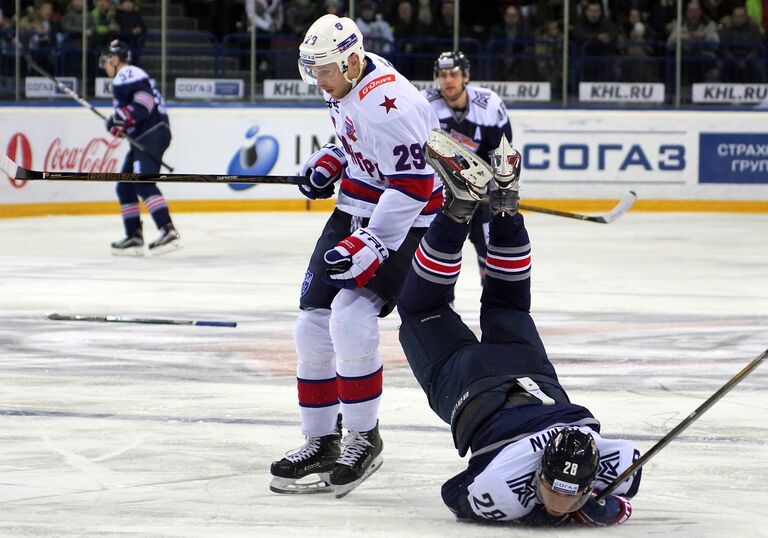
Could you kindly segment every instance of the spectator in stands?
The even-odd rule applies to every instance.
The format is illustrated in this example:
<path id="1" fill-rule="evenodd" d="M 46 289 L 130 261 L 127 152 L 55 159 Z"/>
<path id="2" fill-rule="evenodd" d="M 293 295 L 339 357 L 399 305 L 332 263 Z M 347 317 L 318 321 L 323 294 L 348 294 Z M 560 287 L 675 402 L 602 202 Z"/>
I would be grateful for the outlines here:
<path id="1" fill-rule="evenodd" d="M 346 12 L 343 7 L 343 2 L 340 0 L 325 0 L 324 5 L 325 10 L 324 14 L 332 14 L 336 15 L 340 17 L 344 16 Z"/>
<path id="2" fill-rule="evenodd" d="M 377 10 L 375 3 L 372 1 L 365 1 L 360 4 L 359 16 L 355 21 L 363 36 L 366 48 L 366 50 L 380 55 L 387 56 L 392 52 L 394 41 L 393 32 L 390 25 Z"/>
<path id="3" fill-rule="evenodd" d="M 648 20 L 654 35 L 661 39 L 666 38 L 672 31 L 676 17 L 677 9 L 677 0 L 658 0 L 652 4 Z"/>
<path id="4" fill-rule="evenodd" d="M 754 21 L 749 18 L 745 6 L 737 6 L 733 10 L 727 25 L 720 30 L 722 65 L 722 82 L 753 83 L 762 83 L 765 79 L 765 62 L 761 31 Z"/>
<path id="5" fill-rule="evenodd" d="M 255 25 L 258 32 L 272 34 L 282 31 L 284 20 L 284 12 L 282 0 L 246 0 L 245 3 L 247 17 L 250 25 Z"/>
<path id="6" fill-rule="evenodd" d="M 529 57 L 531 47 L 529 30 L 521 15 L 517 6 L 508 5 L 503 13 L 502 22 L 491 30 L 490 38 L 500 41 L 500 45 L 492 48 L 501 55 L 492 63 L 497 67 L 493 74 L 497 80 L 532 80 L 534 76 L 532 71 L 534 67 Z"/>
<path id="7" fill-rule="evenodd" d="M 622 26 L 622 32 L 619 38 L 622 55 L 626 56 L 621 63 L 621 82 L 654 82 L 659 80 L 660 75 L 657 61 L 652 57 L 654 51 L 651 43 L 650 30 L 643 20 L 642 12 L 634 8 L 629 11 L 627 20 Z"/>
<path id="8" fill-rule="evenodd" d="M 397 13 L 392 28 L 394 39 L 399 42 L 400 51 L 405 54 L 398 61 L 398 70 L 408 78 L 412 79 L 419 73 L 427 72 L 432 62 L 432 55 L 428 46 L 418 39 L 429 35 L 429 28 L 424 26 L 417 17 L 415 4 L 408 0 L 401 0 L 397 6 Z M 428 57 L 413 57 L 421 53 L 428 54 Z"/>
<path id="9" fill-rule="evenodd" d="M 285 31 L 291 34 L 303 36 L 311 24 L 323 14 L 318 3 L 311 0 L 287 0 L 284 13 L 285 21 Z"/>
<path id="10" fill-rule="evenodd" d="M 535 35 L 536 40 L 535 53 L 537 61 L 538 73 L 538 80 L 544 80 L 550 82 L 553 91 L 557 91 L 561 89 L 562 85 L 562 75 L 563 33 L 561 29 L 559 20 L 553 19 L 545 22 L 537 31 Z"/>
<path id="11" fill-rule="evenodd" d="M 147 29 L 139 9 L 134 0 L 123 0 L 116 11 L 116 21 L 119 27 L 119 32 L 122 39 L 132 45 L 133 49 L 138 44 L 141 38 L 146 33 Z"/>
<path id="12" fill-rule="evenodd" d="M 284 22 L 284 11 L 282 0 L 245 0 L 246 15 L 249 23 L 249 29 L 255 26 L 257 34 L 257 41 L 256 45 L 259 52 L 259 63 L 257 70 L 261 79 L 273 77 L 274 71 L 273 60 L 270 52 L 273 34 L 279 33 L 283 30 Z"/>
<path id="13" fill-rule="evenodd" d="M 603 15 L 602 3 L 598 0 L 589 0 L 582 18 L 575 23 L 573 31 L 573 37 L 579 50 L 584 56 L 584 75 L 583 80 L 590 81 L 610 81 L 616 79 L 611 60 L 616 53 L 617 30 L 611 21 Z"/>
<path id="14" fill-rule="evenodd" d="M 717 69 L 716 52 L 720 41 L 716 25 L 703 14 L 701 3 L 697 0 L 691 0 L 686 7 L 681 27 L 681 38 L 683 49 L 683 56 L 682 77 L 684 85 L 705 81 L 710 82 L 717 79 Z M 675 26 L 668 39 L 668 47 L 675 48 L 678 36 Z"/>
<path id="15" fill-rule="evenodd" d="M 443 49 L 451 47 L 454 34 L 454 23 L 455 9 L 454 0 L 440 0 L 436 15 L 433 20 L 432 29 L 432 35 L 442 40 L 442 42 L 436 44 L 434 53 L 440 53 Z M 466 27 L 460 21 L 459 36 L 467 36 Z"/>
<path id="16" fill-rule="evenodd" d="M 62 27 L 70 39 L 70 44 L 74 44 L 81 39 L 82 35 L 83 21 L 83 0 L 70 0 L 62 21 Z M 93 21 L 90 12 L 86 12 L 86 36 L 90 38 L 93 33 Z"/>
<path id="17" fill-rule="evenodd" d="M 109 0 L 96 0 L 95 6 L 91 13 L 94 26 L 93 39 L 93 45 L 98 48 L 104 47 L 118 35 L 119 27 L 116 21 L 116 10 L 114 4 Z"/>

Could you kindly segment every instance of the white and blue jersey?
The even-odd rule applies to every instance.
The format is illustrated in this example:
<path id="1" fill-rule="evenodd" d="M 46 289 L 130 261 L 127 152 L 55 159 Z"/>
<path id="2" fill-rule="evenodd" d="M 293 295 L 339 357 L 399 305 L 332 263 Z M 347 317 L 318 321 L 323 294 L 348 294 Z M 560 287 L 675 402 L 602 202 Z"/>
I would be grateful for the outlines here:
<path id="1" fill-rule="evenodd" d="M 495 92 L 468 84 L 465 89 L 468 95 L 467 109 L 460 111 L 456 111 L 449 107 L 436 87 L 422 92 L 430 103 L 438 118 L 441 128 L 449 133 L 455 139 L 485 160 L 490 162 L 490 153 L 499 146 L 502 136 L 506 136 L 508 140 L 512 142 L 512 131 L 506 108 L 501 98 Z"/>

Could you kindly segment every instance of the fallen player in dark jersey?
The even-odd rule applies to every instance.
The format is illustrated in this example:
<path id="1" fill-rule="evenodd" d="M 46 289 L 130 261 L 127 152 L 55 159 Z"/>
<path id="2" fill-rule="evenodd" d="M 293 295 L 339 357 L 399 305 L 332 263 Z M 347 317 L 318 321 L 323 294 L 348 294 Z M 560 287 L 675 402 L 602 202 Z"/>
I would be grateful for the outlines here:
<path id="1" fill-rule="evenodd" d="M 427 395 L 430 406 L 451 428 L 456 448 L 461 456 L 473 451 L 467 468 L 442 486 L 443 501 L 461 519 L 516 522 L 531 525 L 568 525 L 606 526 L 624 523 L 632 515 L 629 499 L 637 493 L 641 477 L 640 469 L 599 503 L 594 497 L 640 456 L 632 441 L 601 438 L 599 422 L 587 408 L 570 402 L 549 359 L 530 314 L 531 249 L 523 218 L 517 211 L 520 156 L 504 138 L 493 156 L 493 168 L 438 129 L 431 134 L 427 147 L 429 161 L 444 181 L 446 198 L 441 212 L 437 215 L 420 244 L 397 304 L 401 317 L 400 340 L 412 370 Z M 461 267 L 461 253 L 469 228 L 468 222 L 480 201 L 488 199 L 491 215 L 486 280 L 481 299 L 481 342 L 448 305 Z"/>

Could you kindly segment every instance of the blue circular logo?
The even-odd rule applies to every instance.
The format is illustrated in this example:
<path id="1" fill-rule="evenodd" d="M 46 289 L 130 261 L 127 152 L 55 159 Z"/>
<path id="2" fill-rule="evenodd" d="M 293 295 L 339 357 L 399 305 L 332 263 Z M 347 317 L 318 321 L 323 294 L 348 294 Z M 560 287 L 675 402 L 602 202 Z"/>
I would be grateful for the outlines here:
<path id="1" fill-rule="evenodd" d="M 245 134 L 246 140 L 230 161 L 227 172 L 230 175 L 268 175 L 276 163 L 279 155 L 279 145 L 277 139 L 270 135 L 257 136 L 259 130 L 259 126 L 252 126 Z M 228 184 L 232 190 L 241 191 L 256 186 L 253 184 Z"/>

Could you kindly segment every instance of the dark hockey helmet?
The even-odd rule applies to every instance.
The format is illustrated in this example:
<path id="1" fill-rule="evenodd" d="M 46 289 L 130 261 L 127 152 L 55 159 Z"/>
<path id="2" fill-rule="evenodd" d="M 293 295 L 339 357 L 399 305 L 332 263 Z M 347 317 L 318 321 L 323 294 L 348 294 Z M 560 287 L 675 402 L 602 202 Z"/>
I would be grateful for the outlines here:
<path id="1" fill-rule="evenodd" d="M 434 63 L 434 78 L 437 79 L 439 75 L 440 70 L 445 69 L 450 69 L 459 68 L 464 76 L 469 77 L 470 65 L 470 61 L 464 53 L 460 51 L 448 51 L 441 53 Z"/>
<path id="2" fill-rule="evenodd" d="M 103 58 L 107 58 L 111 56 L 117 56 L 121 61 L 130 63 L 131 59 L 131 48 L 127 43 L 121 40 L 115 39 L 110 42 L 107 48 L 103 50 L 102 55 Z"/>
<path id="3" fill-rule="evenodd" d="M 540 469 L 540 474 L 548 483 L 549 488 L 556 492 L 571 495 L 578 495 L 590 492 L 594 487 L 599 466 L 599 452 L 592 435 L 575 428 L 561 430 L 557 435 L 549 440 L 545 446 Z"/>

